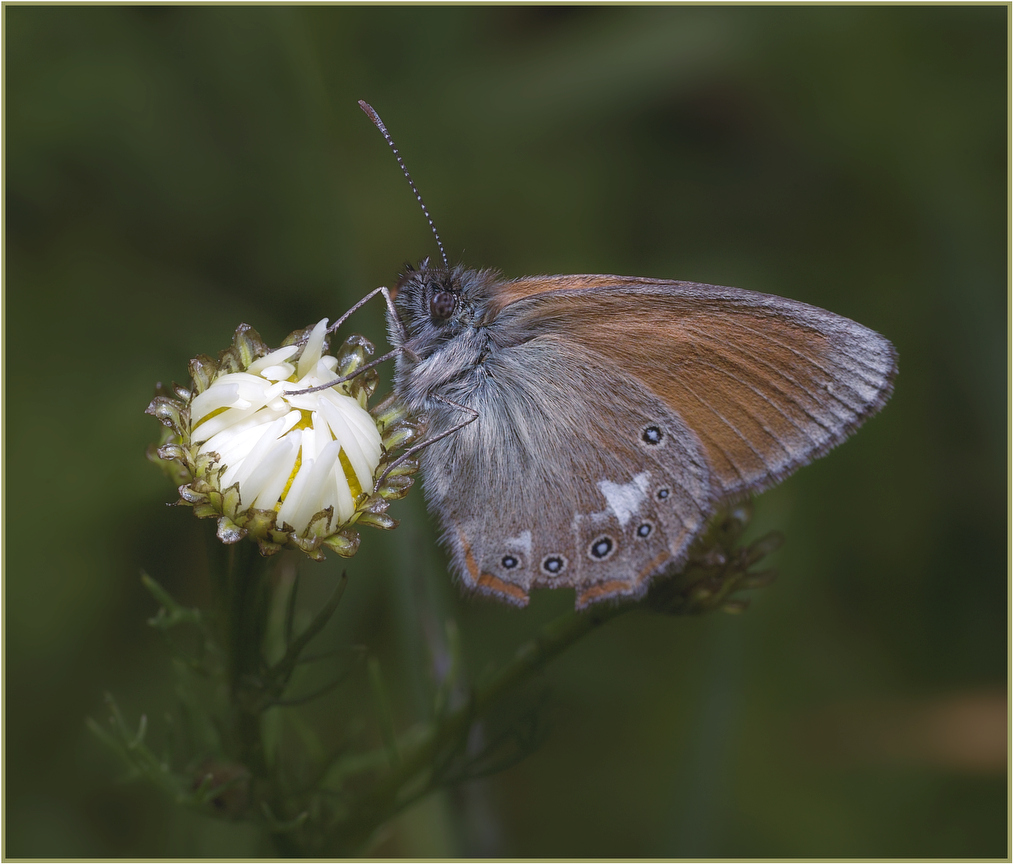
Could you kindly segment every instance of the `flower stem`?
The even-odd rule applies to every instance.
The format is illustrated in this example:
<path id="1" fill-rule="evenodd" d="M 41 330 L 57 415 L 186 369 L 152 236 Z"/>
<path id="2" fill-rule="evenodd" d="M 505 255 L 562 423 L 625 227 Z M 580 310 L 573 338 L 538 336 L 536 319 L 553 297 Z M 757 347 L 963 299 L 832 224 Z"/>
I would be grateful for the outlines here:
<path id="1" fill-rule="evenodd" d="M 569 612 L 547 623 L 534 638 L 519 648 L 514 658 L 485 683 L 475 688 L 467 702 L 442 717 L 415 746 L 402 753 L 397 766 L 337 829 L 334 838 L 346 854 L 360 854 L 378 827 L 440 781 L 434 777 L 425 778 L 423 789 L 404 795 L 404 791 L 435 765 L 442 750 L 465 741 L 471 726 L 505 694 L 537 673 L 559 654 L 582 637 L 606 622 L 634 608 L 629 604 L 610 606 L 602 605 L 583 612 Z"/>
<path id="2" fill-rule="evenodd" d="M 218 591 L 218 607 L 222 644 L 226 651 L 231 734 L 228 740 L 232 745 L 233 757 L 246 767 L 255 779 L 265 779 L 267 771 L 260 726 L 262 707 L 259 697 L 264 664 L 262 653 L 269 609 L 270 591 L 267 578 L 268 561 L 261 557 L 253 544 L 235 544 L 224 548 L 225 555 L 218 558 L 219 571 L 215 574 Z"/>

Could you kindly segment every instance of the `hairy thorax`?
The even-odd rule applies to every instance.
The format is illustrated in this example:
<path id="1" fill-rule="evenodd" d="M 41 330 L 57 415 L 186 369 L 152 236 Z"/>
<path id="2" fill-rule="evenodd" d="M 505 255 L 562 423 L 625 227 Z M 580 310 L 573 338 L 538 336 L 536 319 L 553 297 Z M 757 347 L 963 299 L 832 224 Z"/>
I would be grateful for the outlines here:
<path id="1" fill-rule="evenodd" d="M 488 353 L 489 339 L 483 329 L 470 329 L 460 331 L 455 338 L 437 343 L 425 337 L 409 339 L 405 347 L 419 358 L 414 361 L 406 352 L 399 356 L 396 367 L 396 388 L 400 397 L 413 412 L 429 415 L 436 409 L 448 409 L 446 400 L 457 402 L 466 399 L 487 374 L 482 362 Z"/>

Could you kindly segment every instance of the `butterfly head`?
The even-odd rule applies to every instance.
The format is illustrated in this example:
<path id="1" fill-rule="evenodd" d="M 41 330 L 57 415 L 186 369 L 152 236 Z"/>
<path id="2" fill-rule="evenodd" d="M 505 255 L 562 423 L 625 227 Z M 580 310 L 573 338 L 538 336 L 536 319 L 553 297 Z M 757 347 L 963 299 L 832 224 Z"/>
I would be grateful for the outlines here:
<path id="1" fill-rule="evenodd" d="M 416 268 L 408 264 L 391 291 L 412 352 L 421 358 L 429 357 L 444 344 L 460 334 L 480 328 L 486 322 L 491 288 L 500 278 L 494 272 L 470 270 L 460 265 L 449 267 L 432 264 L 427 257 Z"/>

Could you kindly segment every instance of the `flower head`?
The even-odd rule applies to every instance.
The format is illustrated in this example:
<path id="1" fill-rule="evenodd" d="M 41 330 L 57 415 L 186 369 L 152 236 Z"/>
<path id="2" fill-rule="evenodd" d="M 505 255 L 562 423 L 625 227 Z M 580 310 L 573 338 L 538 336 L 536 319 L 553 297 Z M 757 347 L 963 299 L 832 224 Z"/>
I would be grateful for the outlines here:
<path id="1" fill-rule="evenodd" d="M 360 538 L 354 526 L 365 524 L 392 529 L 397 523 L 385 513 L 390 501 L 403 496 L 412 484 L 417 461 L 407 459 L 395 465 L 395 451 L 409 443 L 418 432 L 402 407 L 391 396 L 370 411 L 366 406 L 376 387 L 377 375 L 373 368 L 356 373 L 374 349 L 363 337 L 350 336 L 335 355 L 327 354 L 327 320 L 290 335 L 279 349 L 270 350 L 248 324 L 238 327 L 232 344 L 216 361 L 203 355 L 190 362 L 193 386 L 160 393 L 146 409 L 168 427 L 160 447 L 149 449 L 149 455 L 179 484 L 180 504 L 193 505 L 197 516 L 218 518 L 218 537 L 227 544 L 252 536 L 266 556 L 286 546 L 297 547 L 316 559 L 323 558 L 322 546 L 347 556 L 355 553 Z M 310 393 L 300 392 L 337 380 L 348 380 Z"/>

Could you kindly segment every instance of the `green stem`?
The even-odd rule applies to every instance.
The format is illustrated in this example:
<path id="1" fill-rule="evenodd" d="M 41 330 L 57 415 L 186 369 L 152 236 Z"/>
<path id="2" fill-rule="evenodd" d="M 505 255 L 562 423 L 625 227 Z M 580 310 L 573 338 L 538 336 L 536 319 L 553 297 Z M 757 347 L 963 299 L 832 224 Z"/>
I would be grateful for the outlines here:
<path id="1" fill-rule="evenodd" d="M 260 694 L 264 665 L 262 653 L 269 609 L 270 589 L 267 579 L 268 561 L 261 557 L 253 544 L 241 543 L 224 548 L 225 555 L 216 557 L 218 568 L 214 577 L 217 590 L 218 617 L 222 643 L 226 651 L 232 749 L 234 758 L 244 765 L 255 779 L 264 779 L 267 775 L 267 767 L 262 743 Z"/>
<path id="2" fill-rule="evenodd" d="M 520 648 L 513 659 L 483 685 L 476 688 L 466 703 L 443 717 L 413 748 L 402 754 L 398 765 L 351 816 L 338 827 L 335 839 L 347 853 L 359 853 L 379 826 L 420 795 L 418 791 L 405 800 L 401 798 L 402 790 L 433 765 L 441 750 L 452 743 L 463 741 L 473 723 L 507 692 L 537 673 L 559 654 L 582 637 L 611 619 L 632 609 L 634 605 L 612 606 L 601 605 L 585 612 L 570 612 L 546 624 L 536 636 Z M 433 785 L 435 779 L 430 778 L 425 789 Z"/>
<path id="3" fill-rule="evenodd" d="M 328 623 L 337 609 L 348 583 L 347 573 L 343 572 L 327 602 L 318 612 L 308 627 L 296 639 L 291 639 L 291 623 L 293 604 L 286 613 L 286 630 L 287 648 L 283 657 L 268 671 L 277 692 L 269 695 L 271 702 L 275 701 L 288 682 L 304 650 L 313 638 L 319 634 Z M 289 598 L 295 597 L 295 587 L 294 585 Z"/>

